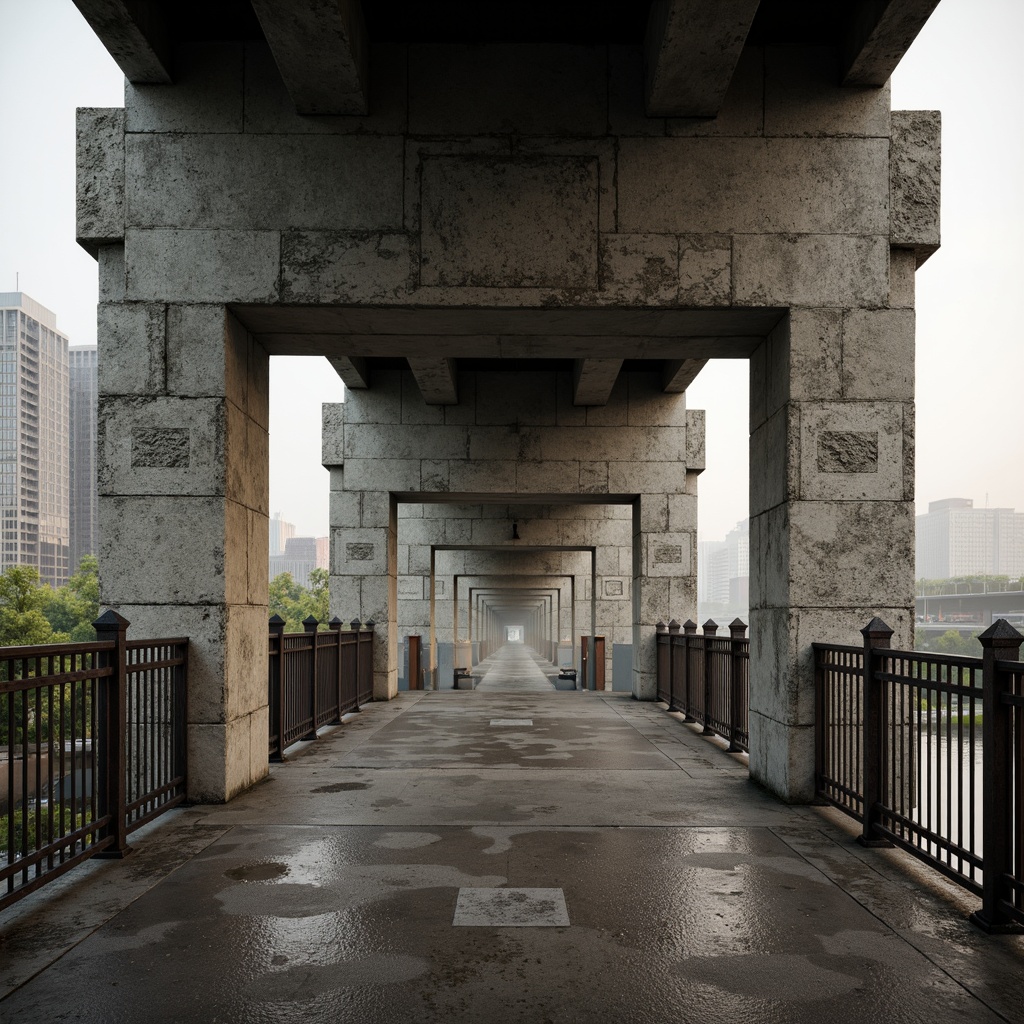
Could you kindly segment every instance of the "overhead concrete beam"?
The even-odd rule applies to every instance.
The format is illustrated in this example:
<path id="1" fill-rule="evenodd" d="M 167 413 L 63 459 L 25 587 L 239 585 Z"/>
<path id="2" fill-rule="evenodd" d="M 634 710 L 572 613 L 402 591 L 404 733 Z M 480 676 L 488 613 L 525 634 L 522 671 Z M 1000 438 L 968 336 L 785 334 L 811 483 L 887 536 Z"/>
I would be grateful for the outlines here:
<path id="1" fill-rule="evenodd" d="M 939 0 L 861 0 L 856 5 L 843 47 L 843 69 L 842 84 L 853 86 L 881 86 L 885 84 L 938 4 Z"/>
<path id="2" fill-rule="evenodd" d="M 576 359 L 574 365 L 573 405 L 578 406 L 602 406 L 607 404 L 623 363 L 623 359 L 605 358 Z"/>
<path id="3" fill-rule="evenodd" d="M 693 381 L 706 363 L 707 359 L 685 359 L 683 360 L 667 360 L 664 365 L 662 380 L 662 390 L 667 393 L 683 393 Z"/>
<path id="4" fill-rule="evenodd" d="M 453 405 L 458 403 L 457 380 L 454 359 L 410 357 L 407 360 L 424 400 L 427 405 Z"/>
<path id="5" fill-rule="evenodd" d="M 645 45 L 646 69 L 646 103 L 648 116 L 716 117 L 724 99 L 759 4 L 759 0 L 718 0 L 714 4 L 702 0 L 654 0 L 648 20 Z"/>
<path id="6" fill-rule="evenodd" d="M 354 389 L 366 389 L 370 387 L 369 364 L 367 358 L 343 356 L 339 357 L 327 357 L 330 364 L 338 374 L 347 388 Z"/>
<path id="7" fill-rule="evenodd" d="M 170 49 L 162 7 L 156 0 L 72 0 L 82 15 L 129 81 L 136 84 L 168 84 L 172 81 L 170 71 Z"/>
<path id="8" fill-rule="evenodd" d="M 360 0 L 252 0 L 252 6 L 259 20 L 276 63 L 298 113 L 310 115 L 362 115 L 368 112 L 368 40 Z"/>

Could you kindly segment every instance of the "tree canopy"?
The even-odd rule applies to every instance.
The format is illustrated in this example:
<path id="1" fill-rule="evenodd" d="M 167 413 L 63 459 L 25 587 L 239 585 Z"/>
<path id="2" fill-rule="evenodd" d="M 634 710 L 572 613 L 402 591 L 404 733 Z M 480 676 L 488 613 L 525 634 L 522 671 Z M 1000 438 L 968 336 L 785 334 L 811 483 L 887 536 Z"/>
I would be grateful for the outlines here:
<path id="1" fill-rule="evenodd" d="M 307 589 L 295 581 L 290 573 L 281 573 L 269 583 L 269 614 L 282 616 L 286 623 L 285 632 L 303 632 L 303 620 L 311 615 L 318 620 L 321 629 L 327 629 L 328 609 L 328 571 L 318 568 L 310 572 L 310 585 Z"/>

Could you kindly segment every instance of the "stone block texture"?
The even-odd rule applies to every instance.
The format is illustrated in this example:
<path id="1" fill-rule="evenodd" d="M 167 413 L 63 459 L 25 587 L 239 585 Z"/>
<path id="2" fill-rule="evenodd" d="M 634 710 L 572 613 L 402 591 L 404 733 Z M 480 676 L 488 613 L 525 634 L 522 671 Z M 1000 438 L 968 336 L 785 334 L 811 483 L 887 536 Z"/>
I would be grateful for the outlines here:
<path id="1" fill-rule="evenodd" d="M 775 653 L 753 669 L 752 772 L 787 797 L 805 796 L 812 769 L 804 707 L 809 633 L 797 624 L 832 614 L 855 637 L 871 599 L 892 611 L 909 607 L 913 472 L 914 269 L 939 243 L 939 117 L 933 112 L 890 112 L 889 90 L 837 88 L 833 54 L 812 47 L 744 48 L 716 119 L 645 116 L 642 51 L 628 46 L 373 46 L 370 55 L 370 111 L 366 117 L 297 115 L 263 41 L 177 44 L 174 86 L 127 85 L 125 110 L 82 110 L 78 119 L 78 239 L 100 263 L 100 399 L 104 601 L 123 608 L 163 607 L 169 632 L 197 631 L 197 659 L 210 667 L 190 709 L 196 795 L 225 799 L 265 770 L 251 739 L 266 717 L 264 705 L 222 665 L 247 665 L 241 651 L 265 649 L 265 637 L 242 611 L 265 603 L 267 351 L 372 357 L 388 339 L 371 318 L 392 316 L 389 330 L 426 310 L 479 313 L 481 337 L 444 325 L 403 353 L 443 359 L 482 355 L 545 358 L 551 332 L 574 337 L 574 358 L 677 359 L 720 355 L 751 360 L 752 600 Z M 471 545 L 500 501 L 535 504 L 548 537 L 562 501 L 587 496 L 631 515 L 630 542 L 601 537 L 599 579 L 628 579 L 639 696 L 652 696 L 653 623 L 690 610 L 655 606 L 693 590 L 696 475 L 704 464 L 703 421 L 683 404 L 667 405 L 654 374 L 623 374 L 605 406 L 574 407 L 571 374 L 458 373 L 458 406 L 426 406 L 409 374 L 386 368 L 324 423 L 324 463 L 331 467 L 336 545 L 331 591 L 343 615 L 381 612 L 378 696 L 394 693 L 399 575 L 427 575 L 436 544 Z M 394 505 L 424 496 L 463 504 L 503 496 L 472 520 L 401 541 Z M 246 334 L 246 309 L 290 317 L 285 334 Z M 683 339 L 656 318 L 682 309 L 696 317 Z M 768 318 L 752 337 L 725 324 L 754 311 Z M 529 337 L 513 332 L 522 314 L 547 318 Z M 304 325 L 326 306 L 338 327 Z M 194 624 L 200 607 L 222 626 L 204 631 Z M 620 343 L 615 352 L 593 340 L 602 329 Z"/>

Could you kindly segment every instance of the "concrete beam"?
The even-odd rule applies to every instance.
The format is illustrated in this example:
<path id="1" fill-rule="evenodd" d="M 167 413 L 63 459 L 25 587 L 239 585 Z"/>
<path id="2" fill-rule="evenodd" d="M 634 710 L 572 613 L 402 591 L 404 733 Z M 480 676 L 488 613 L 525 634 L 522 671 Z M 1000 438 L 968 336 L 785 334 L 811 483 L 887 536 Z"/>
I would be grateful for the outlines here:
<path id="1" fill-rule="evenodd" d="M 654 0 L 648 20 L 645 45 L 646 69 L 646 103 L 648 116 L 716 117 L 724 99 L 759 4 L 759 0 L 720 0 L 712 4 L 701 0 Z"/>
<path id="2" fill-rule="evenodd" d="M 368 359 L 361 357 L 353 357 L 342 356 L 338 357 L 327 357 L 328 361 L 345 384 L 346 388 L 353 389 L 366 389 L 370 387 L 369 364 Z"/>
<path id="3" fill-rule="evenodd" d="M 574 360 L 574 371 L 573 404 L 577 406 L 603 406 L 607 404 L 624 360 L 611 358 L 588 358 Z"/>
<path id="4" fill-rule="evenodd" d="M 252 0 L 252 6 L 259 20 L 276 63 L 298 113 L 310 115 L 365 115 L 368 111 L 368 38 L 359 0 Z"/>
<path id="5" fill-rule="evenodd" d="M 842 84 L 850 86 L 880 86 L 884 85 L 938 4 L 939 0 L 861 0 L 855 6 L 852 20 L 843 45 L 843 69 Z"/>
<path id="6" fill-rule="evenodd" d="M 683 393 L 693 381 L 706 363 L 707 359 L 684 359 L 682 360 L 665 360 L 662 378 L 662 390 L 667 393 Z"/>
<path id="7" fill-rule="evenodd" d="M 72 0 L 82 15 L 129 81 L 136 84 L 168 84 L 172 81 L 170 71 L 170 50 L 162 6 L 155 0 Z"/>
<path id="8" fill-rule="evenodd" d="M 455 359 L 410 357 L 407 360 L 426 405 L 454 405 L 458 403 Z"/>

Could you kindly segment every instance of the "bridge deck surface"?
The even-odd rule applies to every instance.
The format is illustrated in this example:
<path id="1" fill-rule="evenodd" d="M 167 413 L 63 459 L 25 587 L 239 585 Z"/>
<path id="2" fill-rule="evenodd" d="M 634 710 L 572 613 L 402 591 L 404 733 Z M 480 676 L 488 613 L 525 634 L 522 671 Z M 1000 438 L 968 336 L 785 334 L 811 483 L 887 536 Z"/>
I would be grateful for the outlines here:
<path id="1" fill-rule="evenodd" d="M 92 862 L 0 915 L 0 1018 L 6 1021 L 389 1022 L 468 1021 L 813 1021 L 882 1018 L 903 1021 L 1024 1021 L 1024 938 L 983 936 L 964 920 L 976 901 L 900 854 L 856 847 L 850 826 L 829 810 L 781 805 L 748 780 L 745 762 L 656 705 L 609 693 L 532 692 L 510 689 L 404 694 L 392 702 L 372 704 L 271 770 L 270 779 L 230 804 L 179 809 L 132 838 L 137 852 L 122 862 Z"/>

